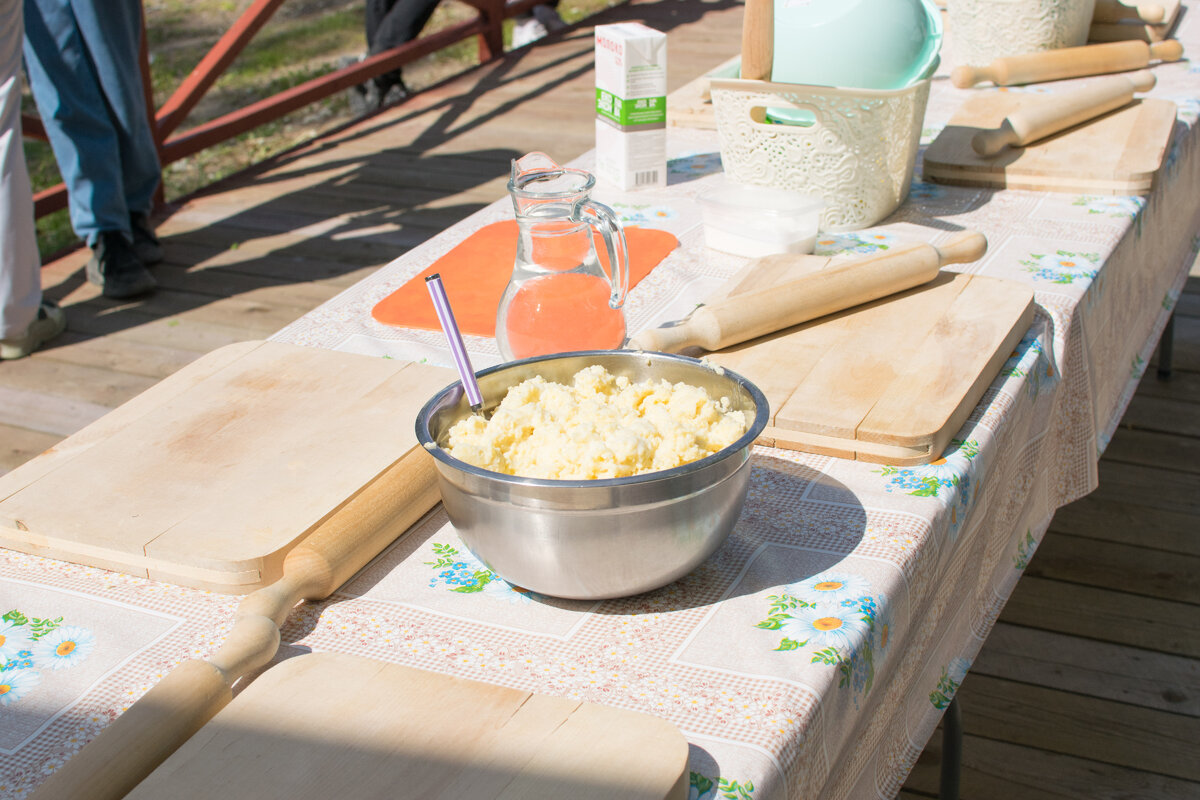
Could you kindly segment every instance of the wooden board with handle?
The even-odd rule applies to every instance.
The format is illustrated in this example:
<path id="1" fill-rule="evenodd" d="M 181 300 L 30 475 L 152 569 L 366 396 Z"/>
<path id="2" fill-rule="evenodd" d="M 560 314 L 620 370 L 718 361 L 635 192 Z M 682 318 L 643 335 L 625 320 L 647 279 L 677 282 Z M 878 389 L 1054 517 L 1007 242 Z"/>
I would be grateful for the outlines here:
<path id="1" fill-rule="evenodd" d="M 557 697 L 551 697 L 343 654 L 326 653 L 298 656 L 267 670 L 126 797 L 133 800 L 227 797 L 307 799 L 379 797 L 461 798 L 525 800 L 625 798 L 629 800 L 682 800 L 688 794 L 688 742 L 672 724 L 650 715 Z"/>
<path id="2" fill-rule="evenodd" d="M 288 551 L 395 464 L 416 470 L 416 461 L 402 458 L 418 447 L 412 422 L 426 399 L 457 378 L 450 369 L 269 342 L 233 344 L 199 359 L 44 454 L 0 478 L 0 546 L 171 582 L 235 593 L 251 592 L 278 579 Z"/>
<path id="3" fill-rule="evenodd" d="M 772 418 L 760 441 L 779 447 L 893 465 L 923 464 L 936 460 L 970 413 L 1032 322 L 1035 305 L 1031 289 L 1012 282 L 944 271 L 927 284 L 710 354 L 709 359 L 756 382 L 769 401 Z M 732 281 L 732 295 L 755 292 L 795 277 L 782 268 L 788 257 L 777 256 Z M 823 271 L 825 258 L 797 256 L 794 268 L 803 272 Z"/>
<path id="4" fill-rule="evenodd" d="M 1147 4 L 1120 3 L 1115 0 L 1098 0 L 1088 35 L 1088 41 L 1094 43 L 1118 42 L 1132 39 L 1152 43 L 1169 39 L 1180 16 L 1181 0 L 1168 0 Z"/>
<path id="5" fill-rule="evenodd" d="M 1155 98 L 1138 99 L 1121 108 L 1021 148 L 1005 149 L 995 156 L 981 156 L 971 145 L 977 135 L 999 128 L 1006 118 L 1019 114 L 1024 107 L 1040 106 L 1053 99 L 1049 95 L 991 90 L 969 97 L 925 151 L 924 178 L 944 184 L 1099 194 L 1142 194 L 1150 192 L 1169 146 L 1175 125 L 1177 110 L 1173 102 Z"/>

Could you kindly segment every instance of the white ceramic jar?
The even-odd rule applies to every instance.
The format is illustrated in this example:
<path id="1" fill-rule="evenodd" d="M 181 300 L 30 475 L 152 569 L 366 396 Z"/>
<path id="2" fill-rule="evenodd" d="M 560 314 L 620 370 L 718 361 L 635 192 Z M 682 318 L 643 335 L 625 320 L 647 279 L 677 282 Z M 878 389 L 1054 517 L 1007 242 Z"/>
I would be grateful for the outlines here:
<path id="1" fill-rule="evenodd" d="M 1086 45 L 1096 0 L 947 0 L 947 37 L 955 64 L 984 65 L 997 58 L 1060 48 Z"/>

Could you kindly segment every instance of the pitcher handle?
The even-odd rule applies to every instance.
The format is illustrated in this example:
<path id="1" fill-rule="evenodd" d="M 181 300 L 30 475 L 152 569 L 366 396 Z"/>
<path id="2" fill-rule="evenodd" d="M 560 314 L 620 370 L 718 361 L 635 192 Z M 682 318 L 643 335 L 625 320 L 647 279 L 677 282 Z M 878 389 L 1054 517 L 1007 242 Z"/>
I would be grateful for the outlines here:
<path id="1" fill-rule="evenodd" d="M 607 206 L 589 199 L 584 199 L 575 206 L 575 218 L 583 222 L 585 216 L 589 217 L 588 223 L 599 230 L 605 242 L 609 261 L 609 278 L 612 289 L 609 302 L 610 308 L 621 309 L 629 290 L 630 272 L 627 245 L 623 230 L 615 212 Z"/>

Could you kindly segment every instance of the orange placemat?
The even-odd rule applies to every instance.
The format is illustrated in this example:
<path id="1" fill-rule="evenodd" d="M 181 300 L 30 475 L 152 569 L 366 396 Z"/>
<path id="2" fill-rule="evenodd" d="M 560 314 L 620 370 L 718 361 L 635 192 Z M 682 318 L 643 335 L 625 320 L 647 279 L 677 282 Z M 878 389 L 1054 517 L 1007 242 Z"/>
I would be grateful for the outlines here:
<path id="1" fill-rule="evenodd" d="M 507 220 L 483 226 L 426 269 L 375 305 L 372 311 L 373 318 L 382 324 L 436 331 L 441 329 L 424 278 L 439 272 L 461 332 L 472 335 L 494 337 L 497 308 L 512 271 L 517 245 L 517 224 L 515 220 Z M 671 233 L 649 228 L 629 227 L 624 230 L 629 251 L 631 290 L 641 280 L 679 244 Z M 606 251 L 601 243 L 597 251 L 604 268 L 608 268 Z"/>

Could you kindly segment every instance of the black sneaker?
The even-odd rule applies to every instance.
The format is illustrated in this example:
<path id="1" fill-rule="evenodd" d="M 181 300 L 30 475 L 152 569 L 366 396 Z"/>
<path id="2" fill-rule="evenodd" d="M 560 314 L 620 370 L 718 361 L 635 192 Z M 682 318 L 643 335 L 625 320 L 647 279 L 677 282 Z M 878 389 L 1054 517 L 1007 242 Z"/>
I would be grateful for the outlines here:
<path id="1" fill-rule="evenodd" d="M 164 258 L 164 253 L 160 241 L 156 235 L 147 214 L 131 213 L 130 220 L 134 251 L 144 265 L 149 266 L 161 262 Z"/>
<path id="2" fill-rule="evenodd" d="M 132 298 L 152 291 L 157 285 L 155 280 L 138 257 L 131 244 L 120 231 L 104 231 L 99 234 L 90 259 L 86 266 L 86 275 L 89 282 L 102 287 L 102 294 L 106 297 L 118 299 Z"/>

